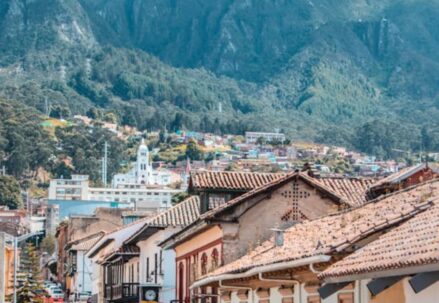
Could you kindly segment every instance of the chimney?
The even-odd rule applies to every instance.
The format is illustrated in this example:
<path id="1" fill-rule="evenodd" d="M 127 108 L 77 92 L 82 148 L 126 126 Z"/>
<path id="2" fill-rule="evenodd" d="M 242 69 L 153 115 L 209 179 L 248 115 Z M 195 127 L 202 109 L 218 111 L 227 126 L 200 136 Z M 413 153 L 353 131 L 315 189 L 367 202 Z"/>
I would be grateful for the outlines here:
<path id="1" fill-rule="evenodd" d="M 273 232 L 274 230 L 274 243 L 276 247 L 280 247 L 284 245 L 284 230 L 277 228 L 272 229 Z"/>

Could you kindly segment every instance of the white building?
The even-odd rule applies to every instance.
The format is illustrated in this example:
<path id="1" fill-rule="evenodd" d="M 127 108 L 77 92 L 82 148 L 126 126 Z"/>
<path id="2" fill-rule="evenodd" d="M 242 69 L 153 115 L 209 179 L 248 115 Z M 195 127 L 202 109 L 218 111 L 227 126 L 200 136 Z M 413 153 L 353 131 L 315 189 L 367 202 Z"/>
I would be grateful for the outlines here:
<path id="1" fill-rule="evenodd" d="M 148 301 L 169 302 L 175 299 L 175 277 L 176 273 L 175 262 L 175 252 L 171 250 L 163 250 L 158 244 L 197 219 L 199 215 L 199 198 L 195 196 L 188 199 L 154 217 L 140 220 L 118 229 L 104 236 L 89 249 L 87 256 L 93 260 L 92 288 L 93 296 L 93 302 L 101 303 L 108 302 L 135 302 Z M 147 293 L 153 291 L 159 298 L 151 299 L 144 297 Z M 110 290 L 126 288 L 125 292 L 116 292 Z"/>
<path id="2" fill-rule="evenodd" d="M 68 251 L 68 273 L 71 278 L 71 287 L 73 299 L 74 300 L 78 299 L 78 293 L 92 292 L 92 283 L 93 263 L 91 259 L 86 256 L 87 251 L 98 241 L 104 236 L 105 232 L 98 232 L 98 233 L 90 235 L 84 238 L 76 240 L 67 244 L 66 248 Z"/>
<path id="3" fill-rule="evenodd" d="M 246 143 L 248 144 L 252 144 L 256 143 L 259 138 L 262 138 L 267 142 L 275 141 L 284 142 L 286 138 L 284 133 L 279 133 L 259 132 L 245 132 Z"/>
<path id="4" fill-rule="evenodd" d="M 149 186 L 140 184 L 120 185 L 116 188 L 97 188 L 89 187 L 89 183 L 88 176 L 82 175 L 73 175 L 71 180 L 63 179 L 50 180 L 49 193 L 49 200 L 61 201 L 64 200 L 91 201 L 118 202 L 132 204 L 135 209 L 142 210 L 152 210 L 165 209 L 171 207 L 172 196 L 177 193 L 181 192 L 181 190 L 177 190 L 162 186 Z"/>
<path id="5" fill-rule="evenodd" d="M 129 185 L 133 184 L 140 185 L 167 185 L 171 183 L 171 173 L 168 171 L 161 171 L 153 170 L 150 160 L 150 157 L 148 148 L 145 144 L 143 138 L 137 152 L 137 159 L 133 166 L 129 172 L 125 174 L 118 174 L 114 175 L 112 182 L 112 187 L 118 187 L 122 185 Z"/>

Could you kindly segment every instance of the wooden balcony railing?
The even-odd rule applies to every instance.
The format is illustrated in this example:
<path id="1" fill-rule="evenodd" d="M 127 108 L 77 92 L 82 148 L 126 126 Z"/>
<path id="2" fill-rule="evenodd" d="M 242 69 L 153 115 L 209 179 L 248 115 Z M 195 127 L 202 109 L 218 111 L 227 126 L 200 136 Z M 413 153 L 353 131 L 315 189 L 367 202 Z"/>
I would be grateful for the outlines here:
<path id="1" fill-rule="evenodd" d="M 116 301 L 127 302 L 131 301 L 133 302 L 137 302 L 139 298 L 139 284 L 137 283 L 122 283 L 124 284 L 112 285 L 106 285 L 105 288 L 105 299 L 108 301 Z"/>

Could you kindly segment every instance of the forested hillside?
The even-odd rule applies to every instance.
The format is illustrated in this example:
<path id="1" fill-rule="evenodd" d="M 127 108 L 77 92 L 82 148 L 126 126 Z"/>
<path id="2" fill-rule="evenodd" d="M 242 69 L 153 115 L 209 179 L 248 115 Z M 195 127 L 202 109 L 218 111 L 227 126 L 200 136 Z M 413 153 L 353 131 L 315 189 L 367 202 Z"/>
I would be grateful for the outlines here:
<path id="1" fill-rule="evenodd" d="M 5 0 L 0 2 L 0 95 L 9 100 L 16 100 L 45 113 L 48 105 L 69 108 L 69 113 L 84 113 L 93 107 L 114 113 L 122 124 L 134 125 L 140 128 L 173 129 L 184 128 L 214 132 L 241 133 L 246 130 L 266 130 L 282 129 L 293 138 L 344 145 L 385 157 L 392 156 L 392 149 L 439 150 L 439 135 L 436 128 L 439 117 L 439 39 L 439 0 L 331 0 L 311 1 L 208 0 L 204 1 L 156 0 Z"/>
<path id="2" fill-rule="evenodd" d="M 126 152 L 127 148 L 126 143 L 116 138 L 114 134 L 96 125 L 92 127 L 81 125 L 74 125 L 62 124 L 56 127 L 47 127 L 44 122 L 43 117 L 33 109 L 17 102 L 0 100 L 0 157 L 8 172 L 20 180 L 26 177 L 35 177 L 39 168 L 44 169 L 55 177 L 69 178 L 72 172 L 90 175 L 92 181 L 99 182 L 100 178 L 99 172 L 101 165 L 100 161 L 105 141 L 112 147 L 109 153 L 108 171 L 110 176 L 120 170 L 121 164 L 127 157 Z"/>

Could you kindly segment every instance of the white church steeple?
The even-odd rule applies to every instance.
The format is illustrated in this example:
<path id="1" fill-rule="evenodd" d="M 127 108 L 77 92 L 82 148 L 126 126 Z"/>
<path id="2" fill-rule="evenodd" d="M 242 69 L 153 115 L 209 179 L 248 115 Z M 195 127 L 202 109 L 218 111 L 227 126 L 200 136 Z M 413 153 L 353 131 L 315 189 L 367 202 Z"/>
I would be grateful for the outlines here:
<path id="1" fill-rule="evenodd" d="M 149 152 L 148 148 L 145 143 L 144 139 L 142 139 L 142 140 L 137 153 L 136 170 L 137 183 L 140 184 L 146 184 L 144 185 L 150 184 L 149 180 L 152 169 L 151 166 L 149 159 Z"/>

